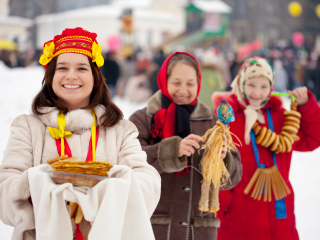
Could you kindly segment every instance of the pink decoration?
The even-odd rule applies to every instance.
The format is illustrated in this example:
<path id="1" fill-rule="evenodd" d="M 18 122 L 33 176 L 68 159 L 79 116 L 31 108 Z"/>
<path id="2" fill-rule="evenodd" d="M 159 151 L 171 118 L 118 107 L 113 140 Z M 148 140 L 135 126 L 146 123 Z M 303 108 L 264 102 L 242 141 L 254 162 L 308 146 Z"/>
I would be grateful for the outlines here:
<path id="1" fill-rule="evenodd" d="M 238 57 L 239 59 L 243 59 L 250 54 L 250 53 L 259 49 L 262 47 L 262 43 L 258 40 L 254 40 L 253 42 L 245 44 L 238 50 Z"/>
<path id="2" fill-rule="evenodd" d="M 110 52 L 115 52 L 120 49 L 120 48 L 122 44 L 121 38 L 117 35 L 112 35 L 114 36 L 110 36 L 107 40 L 107 44 Z"/>
<path id="3" fill-rule="evenodd" d="M 305 41 L 304 35 L 300 32 L 294 32 L 292 36 L 292 41 L 295 46 L 298 47 L 302 46 L 304 43 L 304 39 Z"/>

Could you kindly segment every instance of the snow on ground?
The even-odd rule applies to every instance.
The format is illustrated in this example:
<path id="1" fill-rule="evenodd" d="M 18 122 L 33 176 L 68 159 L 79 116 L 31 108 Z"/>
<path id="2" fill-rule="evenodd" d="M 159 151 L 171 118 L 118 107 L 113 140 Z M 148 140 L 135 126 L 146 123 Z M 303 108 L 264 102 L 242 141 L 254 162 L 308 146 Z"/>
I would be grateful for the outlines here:
<path id="1" fill-rule="evenodd" d="M 320 234 L 320 218 L 319 220 L 320 206 L 319 202 L 320 196 L 320 174 L 318 174 L 320 167 L 320 147 L 314 151 L 306 153 L 294 152 L 292 162 L 290 173 L 290 179 L 295 192 L 295 209 L 298 232 L 301 240 L 312 240 L 317 239 Z M 42 67 L 35 67 L 11 69 L 6 68 L 2 62 L 0 62 L 0 109 L 1 113 L 0 124 L 0 154 L 4 150 L 10 133 L 9 129 L 12 122 L 16 117 L 22 114 L 29 114 L 31 104 L 33 98 L 40 89 L 44 71 Z M 146 103 L 131 103 L 121 98 L 115 98 L 114 102 L 123 112 L 126 119 L 137 110 L 146 106 Z M 13 228 L 4 224 L 0 220 L 0 240 L 10 240 L 12 234 Z M 285 100 L 287 107 L 289 102 Z M 0 157 L 0 164 L 3 158 Z"/>

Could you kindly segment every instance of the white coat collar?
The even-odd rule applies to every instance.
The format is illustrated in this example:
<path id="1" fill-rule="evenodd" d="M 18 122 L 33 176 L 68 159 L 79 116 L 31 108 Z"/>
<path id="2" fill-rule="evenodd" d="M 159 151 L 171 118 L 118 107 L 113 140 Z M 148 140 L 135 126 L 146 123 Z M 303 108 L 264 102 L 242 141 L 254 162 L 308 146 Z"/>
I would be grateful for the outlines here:
<path id="1" fill-rule="evenodd" d="M 91 127 L 93 123 L 93 118 L 91 114 L 91 110 L 87 109 L 77 109 L 79 110 L 75 110 L 68 112 L 65 116 L 65 131 L 70 131 L 72 132 L 83 128 L 87 129 L 91 129 Z M 46 114 L 39 116 L 37 116 L 47 128 L 48 127 L 58 128 L 57 116 L 60 112 L 57 108 L 53 107 L 45 107 L 40 109 L 40 111 Z M 99 105 L 94 108 L 94 109 L 97 119 L 97 125 L 101 125 L 100 117 L 105 113 L 105 109 L 103 105 Z"/>

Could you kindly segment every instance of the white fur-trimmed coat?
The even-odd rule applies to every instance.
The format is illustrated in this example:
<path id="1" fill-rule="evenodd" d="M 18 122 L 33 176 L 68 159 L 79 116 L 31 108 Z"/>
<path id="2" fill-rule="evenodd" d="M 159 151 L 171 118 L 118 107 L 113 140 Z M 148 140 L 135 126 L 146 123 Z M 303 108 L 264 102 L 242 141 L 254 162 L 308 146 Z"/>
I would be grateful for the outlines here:
<path id="1" fill-rule="evenodd" d="M 15 227 L 12 240 L 27 240 L 35 239 L 34 232 L 35 224 L 33 208 L 30 202 L 30 194 L 27 169 L 41 164 L 45 164 L 47 160 L 58 156 L 57 148 L 55 141 L 50 134 L 46 127 L 51 127 L 58 128 L 57 118 L 58 110 L 54 108 L 42 108 L 42 111 L 48 114 L 40 116 L 30 115 L 21 115 L 14 120 L 11 127 L 11 132 L 0 169 L 0 218 L 4 223 Z M 146 153 L 142 151 L 141 146 L 137 138 L 138 132 L 134 124 L 127 120 L 122 120 L 113 127 L 99 129 L 99 136 L 96 151 L 96 161 L 106 161 L 114 165 L 126 165 L 133 169 L 138 180 L 141 188 L 149 215 L 151 216 L 158 203 L 160 197 L 161 181 L 159 173 L 150 165 L 146 162 Z M 85 161 L 87 156 L 93 120 L 90 110 L 84 110 L 80 109 L 72 111 L 65 115 L 66 122 L 65 127 L 65 131 L 69 131 L 73 133 L 72 137 L 66 139 L 69 145 L 73 156 L 80 160 Z M 103 106 L 98 106 L 94 109 L 98 120 L 96 124 L 100 125 L 100 118 L 104 112 Z"/>

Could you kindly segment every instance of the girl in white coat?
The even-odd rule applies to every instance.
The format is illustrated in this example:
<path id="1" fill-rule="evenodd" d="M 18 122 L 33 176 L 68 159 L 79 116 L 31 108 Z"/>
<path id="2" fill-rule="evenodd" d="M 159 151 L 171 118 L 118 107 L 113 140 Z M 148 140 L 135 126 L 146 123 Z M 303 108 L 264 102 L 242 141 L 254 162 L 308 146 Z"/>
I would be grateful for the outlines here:
<path id="1" fill-rule="evenodd" d="M 21 115 L 14 120 L 11 127 L 11 132 L 0 169 L 0 219 L 6 224 L 15 227 L 12 239 L 26 240 L 35 239 L 35 220 L 28 178 L 28 169 L 43 164 L 48 160 L 60 155 L 58 144 L 62 143 L 61 139 L 54 139 L 49 130 L 53 128 L 59 129 L 57 115 L 63 116 L 65 120 L 65 130 L 72 134 L 64 135 L 65 149 L 69 149 L 78 160 L 83 161 L 91 157 L 90 150 L 91 128 L 93 124 L 95 114 L 96 122 L 97 142 L 95 152 L 95 161 L 106 161 L 114 165 L 126 165 L 132 168 L 140 186 L 149 216 L 151 216 L 159 200 L 161 180 L 157 171 L 146 162 L 146 154 L 142 151 L 139 141 L 137 140 L 138 132 L 134 124 L 127 120 L 123 120 L 123 115 L 120 109 L 111 102 L 111 95 L 99 68 L 104 63 L 101 54 L 101 46 L 97 44 L 95 33 L 91 33 L 80 28 L 66 29 L 52 40 L 44 44 L 44 52 L 39 61 L 46 69 L 41 90 L 34 99 L 32 106 L 32 113 L 28 115 Z M 90 229 L 90 225 L 83 224 L 82 232 L 87 236 Z"/>

